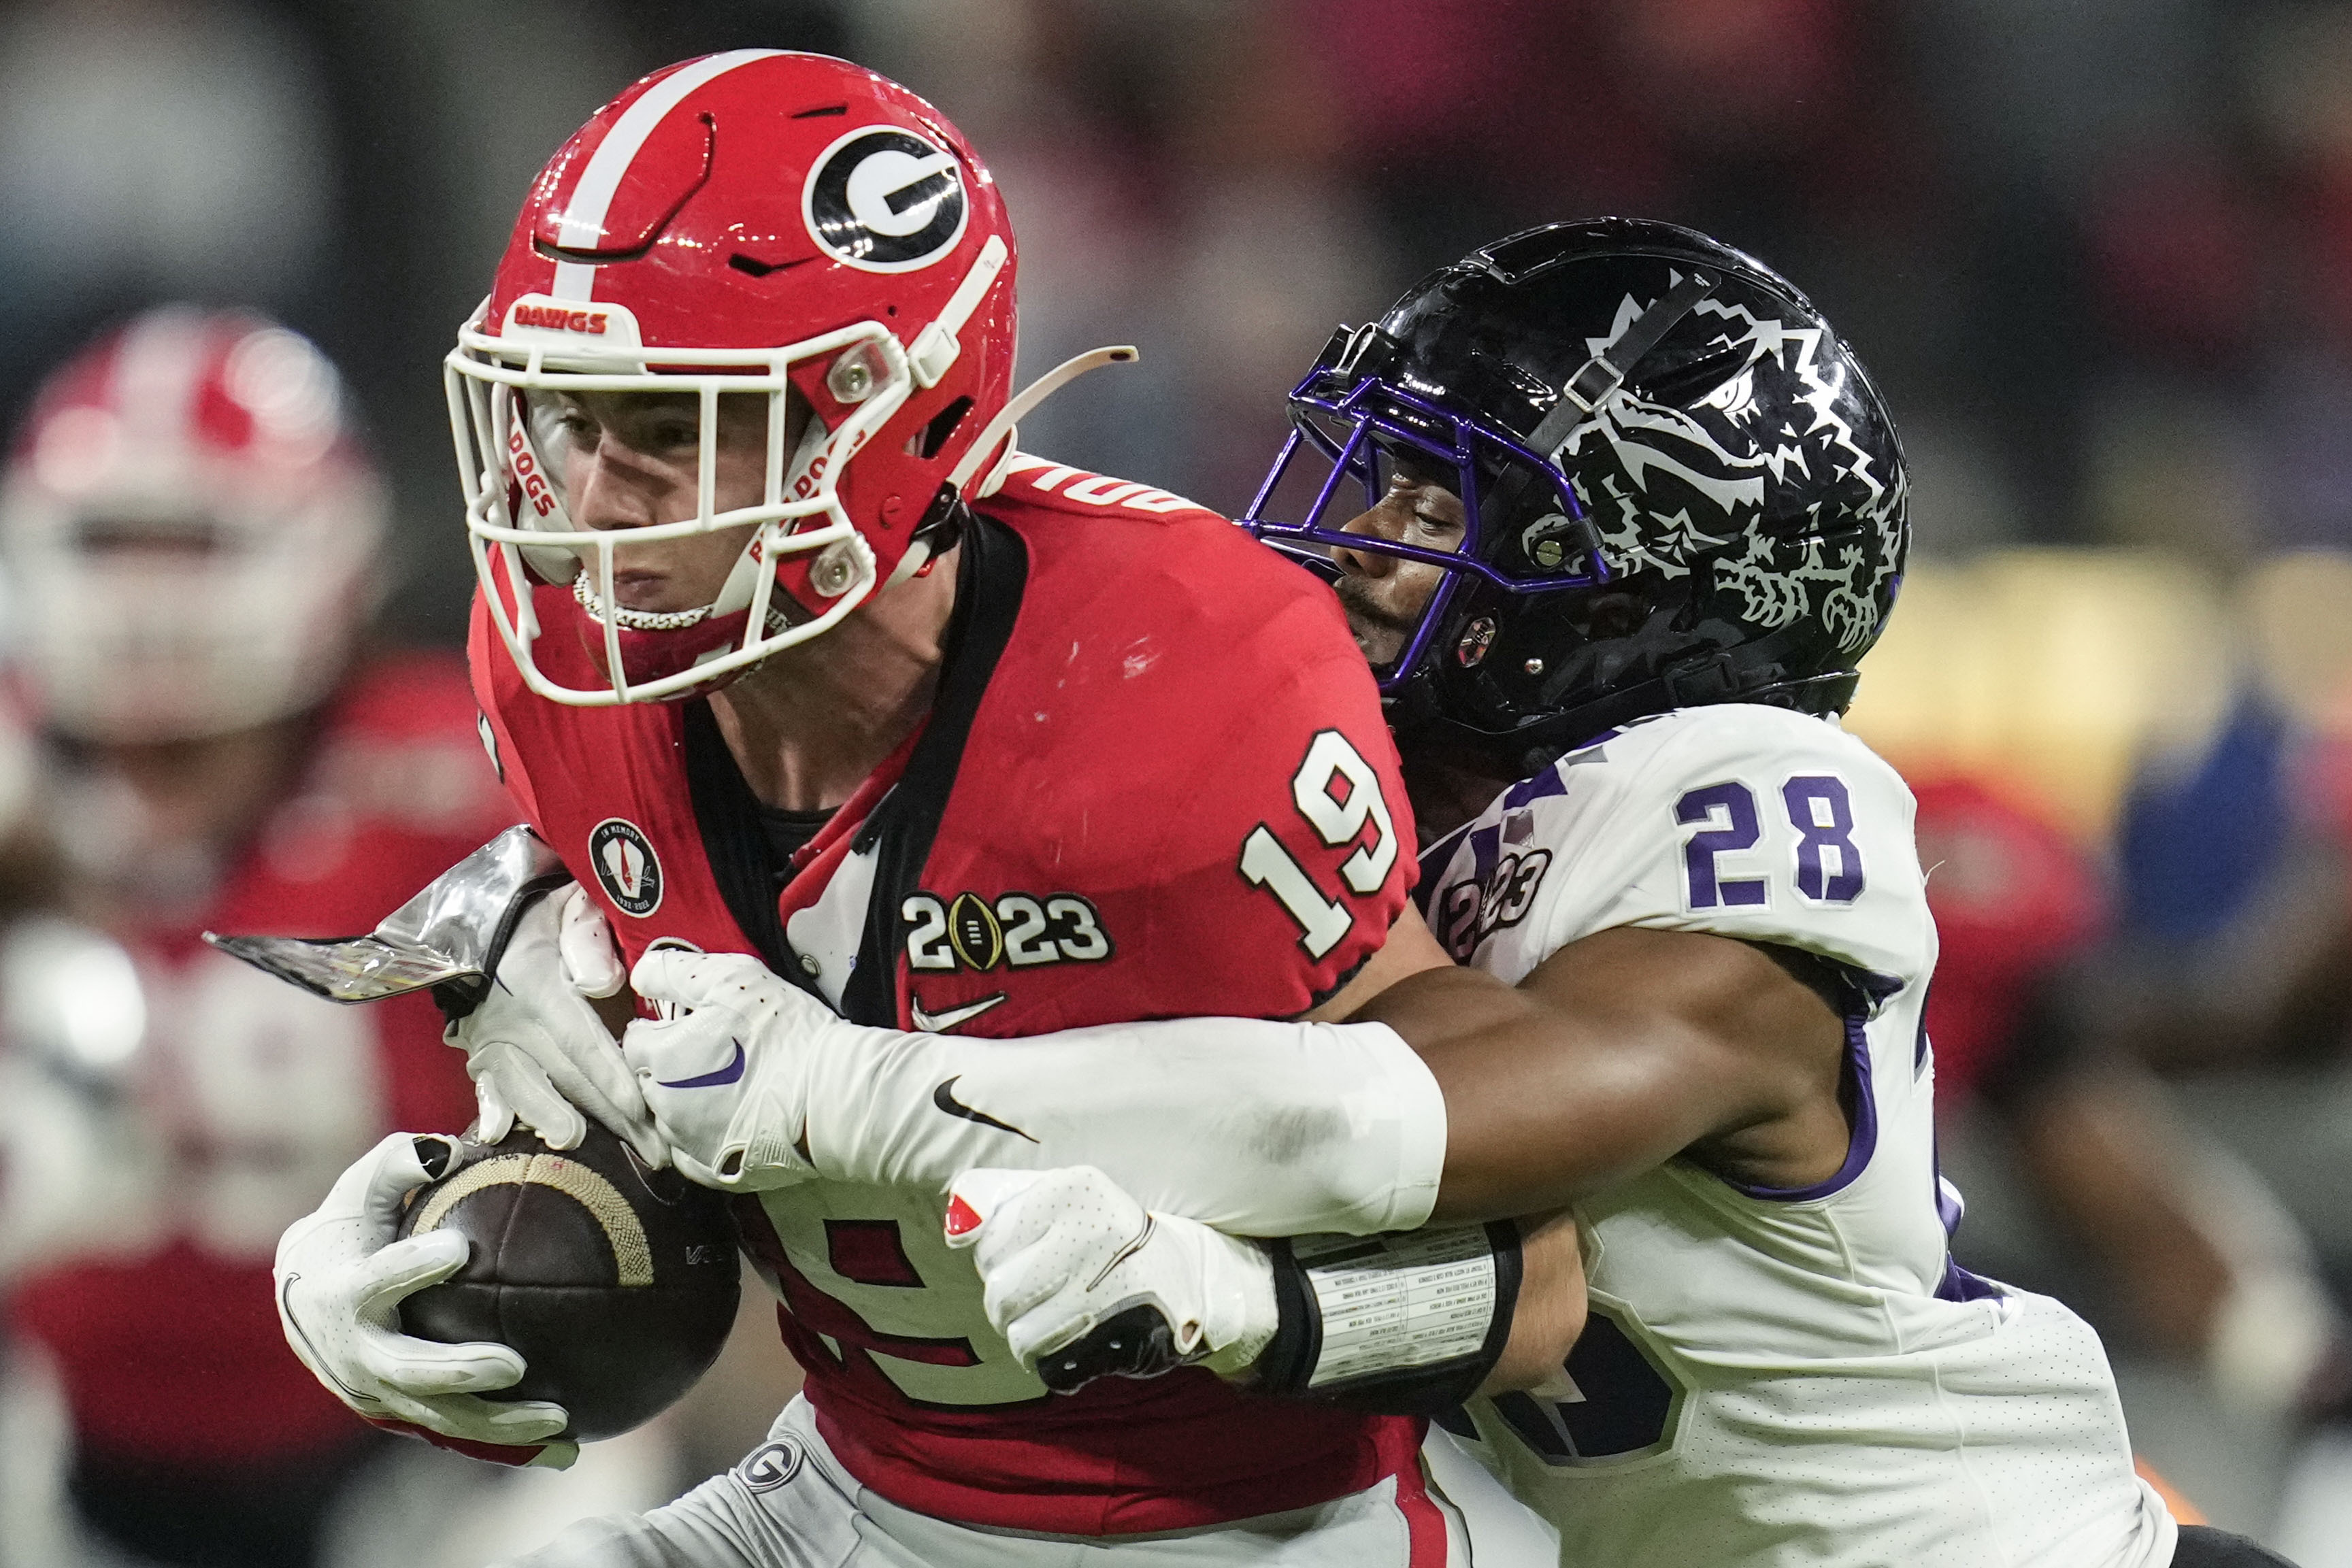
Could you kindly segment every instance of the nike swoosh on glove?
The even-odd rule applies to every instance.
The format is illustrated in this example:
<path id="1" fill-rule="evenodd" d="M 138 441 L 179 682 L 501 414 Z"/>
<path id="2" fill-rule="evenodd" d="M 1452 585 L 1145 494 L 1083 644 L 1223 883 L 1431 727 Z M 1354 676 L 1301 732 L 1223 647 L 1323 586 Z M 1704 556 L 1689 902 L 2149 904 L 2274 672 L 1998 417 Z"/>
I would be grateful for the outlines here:
<path id="1" fill-rule="evenodd" d="M 946 1228 L 950 1247 L 971 1249 L 984 1286 L 983 1311 L 1024 1368 L 1038 1372 L 1055 1391 L 1069 1393 L 1098 1375 L 1152 1376 L 1192 1364 L 1231 1376 L 1254 1364 L 1279 1326 L 1271 1259 L 1263 1248 L 1184 1218 L 1149 1211 L 1097 1168 L 1075 1166 L 1044 1172 L 974 1168 L 951 1183 Z"/>
<path id="2" fill-rule="evenodd" d="M 419 1150 L 446 1141 L 396 1133 L 387 1136 L 340 1176 L 322 1206 L 283 1233 L 275 1259 L 276 1296 L 284 1333 L 295 1354 L 323 1385 L 370 1423 L 475 1457 L 509 1465 L 566 1469 L 577 1456 L 577 1445 L 560 1437 L 570 1422 L 564 1408 L 547 1402 L 488 1400 L 479 1396 L 512 1386 L 525 1375 L 523 1357 L 508 1346 L 488 1343 L 448 1344 L 405 1336 L 396 1329 L 400 1301 L 456 1273 L 467 1260 L 468 1242 L 453 1229 L 395 1239 L 404 1197 L 433 1178 Z"/>
<path id="3" fill-rule="evenodd" d="M 642 956 L 630 977 L 639 998 L 664 1006 L 673 1016 L 632 1021 L 622 1039 L 623 1053 L 679 1172 L 700 1185 L 730 1192 L 762 1191 L 791 1185 L 814 1175 L 804 1153 L 804 1124 L 810 1055 L 826 1030 L 850 1029 L 823 1003 L 749 956 L 660 949 Z"/>
<path id="4" fill-rule="evenodd" d="M 467 1071 L 476 1082 L 481 1142 L 497 1143 L 520 1120 L 557 1151 L 576 1148 L 584 1137 L 590 1117 L 629 1143 L 650 1166 L 667 1166 L 669 1155 L 614 1039 L 587 998 L 617 995 L 626 977 L 604 915 L 577 883 L 536 899 L 520 917 L 487 995 L 471 1014 L 449 1025 L 445 1040 L 467 1052 Z"/>

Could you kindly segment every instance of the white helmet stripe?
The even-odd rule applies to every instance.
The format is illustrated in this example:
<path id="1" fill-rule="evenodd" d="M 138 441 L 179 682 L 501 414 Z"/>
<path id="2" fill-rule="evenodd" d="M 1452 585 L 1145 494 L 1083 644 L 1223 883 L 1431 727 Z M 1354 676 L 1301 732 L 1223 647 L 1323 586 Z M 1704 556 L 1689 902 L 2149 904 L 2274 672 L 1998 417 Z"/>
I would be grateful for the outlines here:
<path id="1" fill-rule="evenodd" d="M 113 396 L 131 444 L 166 451 L 175 458 L 189 447 L 196 396 L 209 359 L 210 338 L 204 320 L 194 310 L 167 307 L 141 318 L 125 333 L 112 371 Z"/>
<path id="2" fill-rule="evenodd" d="M 925 389 L 937 385 L 961 353 L 960 333 L 1010 258 L 1010 250 L 1002 235 L 990 235 L 973 264 L 936 319 L 922 329 L 908 345 L 908 359 L 917 382 Z"/>
<path id="3" fill-rule="evenodd" d="M 637 153 L 661 122 L 689 94 L 714 78 L 740 66 L 784 52 L 772 49 L 742 49 L 714 55 L 678 69 L 635 99 L 613 125 L 590 159 L 560 218 L 557 245 L 569 249 L 592 249 L 600 242 L 609 205 Z M 596 267 L 583 263 L 558 262 L 551 294 L 554 298 L 575 301 L 590 300 Z"/>

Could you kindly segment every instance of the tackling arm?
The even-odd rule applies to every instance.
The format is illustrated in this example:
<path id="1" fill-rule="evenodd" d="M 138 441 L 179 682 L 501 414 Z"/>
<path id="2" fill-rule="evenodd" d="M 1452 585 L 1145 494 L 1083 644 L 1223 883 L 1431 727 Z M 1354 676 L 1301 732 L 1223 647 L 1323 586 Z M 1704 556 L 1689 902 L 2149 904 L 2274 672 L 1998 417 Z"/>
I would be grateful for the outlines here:
<path id="1" fill-rule="evenodd" d="M 749 956 L 657 951 L 640 960 L 633 977 L 637 995 L 675 1009 L 674 1019 L 631 1023 L 623 1048 L 685 1175 L 719 1189 L 757 1192 L 810 1176 L 944 1191 L 955 1176 L 976 1166 L 1035 1171 L 1081 1165 L 1101 1167 L 1151 1208 L 1194 1217 L 1238 1235 L 1411 1229 L 1426 1219 L 1444 1161 L 1446 1113 L 1437 1085 L 1415 1052 L 1386 1027 L 1226 1019 L 1098 1026 L 1023 1040 L 967 1039 L 852 1025 Z"/>
<path id="2" fill-rule="evenodd" d="M 1194 1361 L 1228 1374 L 1247 1366 L 1262 1390 L 1403 1414 L 1432 1414 L 1477 1391 L 1528 1385 L 1558 1368 L 1582 1326 L 1583 1292 L 1572 1224 L 1462 1224 L 1561 1202 L 1683 1153 L 1724 1174 L 1773 1186 L 1810 1186 L 1843 1163 L 1849 1136 L 1839 1096 L 1843 1045 L 1836 973 L 1799 954 L 1701 934 L 1617 926 L 1561 948 L 1515 992 L 1477 973 L 1438 967 L 1412 972 L 1366 1006 L 1418 1038 L 1444 1094 L 1452 1132 L 1436 1223 L 1406 1238 L 1304 1237 L 1262 1249 L 1131 1199 L 1097 1168 L 1031 1176 L 978 1169 L 956 1181 L 950 1238 L 978 1246 L 990 1319 L 1051 1386 L 1068 1390 L 1107 1372 L 1148 1376 Z M 1376 1354 L 1364 1354 L 1369 1321 L 1388 1325 Z M 1192 1160 L 1213 1166 L 1222 1151 L 1194 1148 Z M 1370 1022 L 1334 1028 L 1336 1035 L 1382 1028 Z"/>
<path id="3" fill-rule="evenodd" d="M 1473 969 L 1433 968 L 1408 975 L 1365 1002 L 1353 1019 L 1390 1026 L 1422 1054 L 1444 1096 L 1447 1151 L 1434 1218 L 1470 1221 L 1553 1208 L 1686 1151 L 1705 1166 L 1749 1184 L 1801 1187 L 1832 1173 L 1846 1154 L 1847 1125 L 1838 1099 L 1844 1038 L 1835 970 L 1801 954 L 1711 935 L 1628 926 L 1601 931 L 1560 948 L 1514 990 Z"/>
<path id="4" fill-rule="evenodd" d="M 1838 1095 L 1843 1030 L 1822 978 L 1800 956 L 1705 934 L 1618 927 L 1570 944 L 1514 990 L 1484 975 L 1444 966 L 1409 970 L 1344 1024 L 1210 1019 L 1105 1026 L 1024 1040 L 971 1040 L 853 1026 L 741 956 L 648 955 L 635 977 L 639 994 L 682 1009 L 676 1022 L 632 1024 L 626 1048 L 662 1128 L 709 1185 L 751 1191 L 809 1176 L 944 1189 L 964 1169 L 1097 1166 L 1152 1210 L 1188 1215 L 1238 1235 L 1411 1229 L 1432 1218 L 1477 1221 L 1549 1209 L 1685 1150 L 1717 1169 L 1767 1186 L 1801 1186 L 1835 1169 L 1847 1142 Z"/>

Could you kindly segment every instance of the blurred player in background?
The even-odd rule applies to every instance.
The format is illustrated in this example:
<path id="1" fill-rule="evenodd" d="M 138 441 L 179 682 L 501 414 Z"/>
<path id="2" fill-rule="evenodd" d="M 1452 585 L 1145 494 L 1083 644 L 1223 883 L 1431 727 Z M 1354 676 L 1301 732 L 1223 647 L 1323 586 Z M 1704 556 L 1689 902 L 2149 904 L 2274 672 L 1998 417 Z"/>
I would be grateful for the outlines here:
<path id="1" fill-rule="evenodd" d="M 2296 694 L 2273 655 L 2264 678 L 2240 693 L 2223 723 L 2197 753 L 2154 758 L 2132 784 L 2117 831 L 2115 927 L 2083 970 L 2085 1008 L 2056 1012 L 2054 1033 L 2111 1078 L 2119 1057 L 2190 1078 L 2252 1069 L 2281 1074 L 2278 1092 L 2325 1108 L 2333 1095 L 2314 1070 L 2341 1071 L 2352 1017 L 2352 744 L 2347 743 L 2340 681 Z M 2352 1564 L 2352 1396 L 2340 1292 L 2328 1293 L 2305 1239 L 2248 1165 L 2192 1137 L 2128 1138 L 2112 1166 L 2169 1168 L 2206 1238 L 2158 1236 L 2130 1193 L 2096 1181 L 2071 1207 L 2144 1238 L 2130 1284 L 2134 1308 L 2144 1291 L 2163 1320 L 2147 1325 L 2157 1348 L 2203 1359 L 2217 1393 L 2239 1411 L 2278 1418 L 2296 1449 L 2280 1498 L 2275 1534 L 2309 1568 Z M 2327 1159 L 2298 1145 L 2316 1124 L 2290 1119 L 2262 1166 L 2283 1190 L 2318 1179 Z M 2303 1219 L 2339 1260 L 2343 1236 L 2320 1206 Z M 2281 634 L 2263 622 L 2282 609 L 2252 611 L 2257 647 Z M 2087 1139 L 2053 1173 L 2080 1180 Z M 2289 603 L 2299 619 L 2338 613 L 2330 603 Z M 2136 1092 L 2130 1097 L 2168 1122 L 2163 1102 Z"/>
<path id="2" fill-rule="evenodd" d="M 323 1520 L 387 1445 L 318 1386 L 287 1350 L 271 1301 L 270 1257 L 278 1234 L 388 1126 L 457 1129 L 473 1114 L 468 1082 L 425 997 L 346 1009 L 305 996 L 205 946 L 204 927 L 283 929 L 320 936 L 361 931 L 511 818 L 484 757 L 462 664 L 453 654 L 368 655 L 360 638 L 384 584 L 385 495 L 354 437 L 335 371 L 301 336 L 251 315 L 170 307 L 141 316 L 58 371 L 44 389 L 7 465 L 0 537 L 16 610 L 19 695 L 47 751 L 37 822 L 58 866 L 52 914 L 13 926 L 0 953 L 14 1079 L 0 1103 L 0 1243 L 11 1330 L 46 1352 L 70 1417 L 72 1510 L 105 1559 L 294 1568 L 315 1561 Z"/>
<path id="3" fill-rule="evenodd" d="M 1920 853 L 1942 948 L 1926 1019 L 1935 1050 L 1939 1112 L 1948 1115 L 1972 1103 L 1999 1121 L 2035 1197 L 2104 1272 L 2132 1327 L 2157 1353 L 2201 1367 L 2231 1406 L 2263 1417 L 2312 1421 L 2340 1410 L 2352 1385 L 2345 1328 L 2320 1279 L 2308 1245 L 2259 1178 L 2181 1117 L 2126 1034 L 2101 1021 L 2094 971 L 2110 928 L 2107 892 L 2084 855 L 2048 817 L 2021 797 L 1961 774 L 1915 781 Z"/>

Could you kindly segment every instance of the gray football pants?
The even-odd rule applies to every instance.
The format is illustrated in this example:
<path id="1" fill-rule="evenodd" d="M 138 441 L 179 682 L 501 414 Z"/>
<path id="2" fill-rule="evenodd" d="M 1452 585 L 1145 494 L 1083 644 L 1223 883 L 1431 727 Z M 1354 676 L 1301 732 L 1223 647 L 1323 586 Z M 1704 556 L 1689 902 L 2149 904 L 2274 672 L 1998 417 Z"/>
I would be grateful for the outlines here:
<path id="1" fill-rule="evenodd" d="M 1147 1536 L 1086 1538 L 1024 1535 L 952 1523 L 900 1508 L 864 1488 L 844 1470 L 821 1438 L 805 1399 L 795 1398 L 778 1418 L 766 1441 L 733 1469 L 647 1514 L 610 1516 L 576 1523 L 542 1548 L 501 1568 L 1553 1568 L 1557 1538 L 1457 1450 L 1438 1463 L 1430 1490 L 1447 1523 L 1446 1564 L 1414 1562 L 1392 1480 L 1319 1506 L 1205 1529 Z"/>

